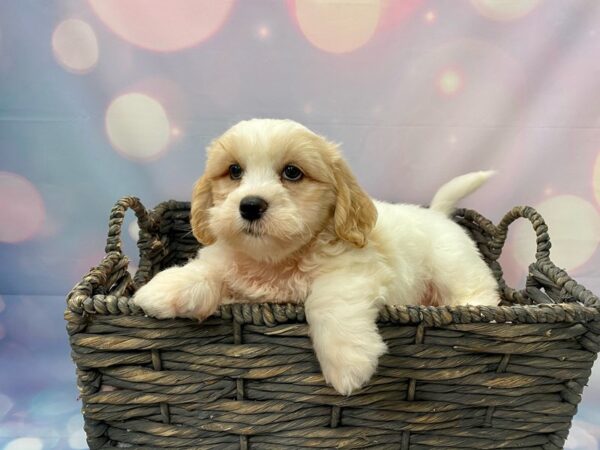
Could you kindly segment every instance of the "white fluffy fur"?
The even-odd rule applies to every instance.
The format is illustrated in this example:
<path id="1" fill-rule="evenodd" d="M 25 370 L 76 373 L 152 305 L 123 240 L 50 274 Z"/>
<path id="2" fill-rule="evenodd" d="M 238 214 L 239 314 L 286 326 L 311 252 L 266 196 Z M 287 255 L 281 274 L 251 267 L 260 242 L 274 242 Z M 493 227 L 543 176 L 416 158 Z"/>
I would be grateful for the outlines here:
<path id="1" fill-rule="evenodd" d="M 184 266 L 167 269 L 157 275 L 135 295 L 135 301 L 149 315 L 160 318 L 185 317 L 205 319 L 223 302 L 304 302 L 315 351 L 325 378 L 339 393 L 347 395 L 364 385 L 376 370 L 379 357 L 387 350 L 375 323 L 379 308 L 385 304 L 465 304 L 496 305 L 499 300 L 496 282 L 467 234 L 447 217 L 457 201 L 478 187 L 491 176 L 491 172 L 481 172 L 458 177 L 442 187 L 435 196 L 430 210 L 413 205 L 372 202 L 359 187 L 340 156 L 336 146 L 293 121 L 254 119 L 236 125 L 210 146 L 205 176 L 196 185 L 192 209 L 192 222 L 196 236 L 209 245 L 201 249 L 197 257 Z M 245 195 L 259 195 L 269 203 L 268 213 L 257 223 L 249 224 L 239 215 L 239 202 Z M 293 162 L 305 172 L 305 180 L 291 184 L 281 178 L 282 166 Z M 245 169 L 241 182 L 228 179 L 227 167 L 237 162 Z"/>

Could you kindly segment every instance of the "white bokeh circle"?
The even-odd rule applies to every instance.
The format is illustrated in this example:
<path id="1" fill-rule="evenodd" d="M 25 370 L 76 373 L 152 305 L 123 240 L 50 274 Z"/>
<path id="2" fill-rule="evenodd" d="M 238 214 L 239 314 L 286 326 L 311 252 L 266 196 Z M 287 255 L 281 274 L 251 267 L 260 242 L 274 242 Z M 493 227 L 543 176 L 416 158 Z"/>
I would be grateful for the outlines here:
<path id="1" fill-rule="evenodd" d="M 600 216 L 597 209 L 589 202 L 580 197 L 569 195 L 559 195 L 548 199 L 542 202 L 535 207 L 547 224 L 552 245 L 551 252 L 551 259 L 560 267 L 568 271 L 576 268 L 586 263 L 595 252 L 600 241 Z M 521 268 L 527 268 L 534 260 L 536 243 L 535 236 L 529 222 L 522 220 L 515 224 L 514 237 L 512 244 L 512 252 L 517 262 Z"/>
<path id="2" fill-rule="evenodd" d="M 445 95 L 450 96 L 457 94 L 463 87 L 464 83 L 464 77 L 460 70 L 450 67 L 442 70 L 438 77 L 437 81 L 437 85 L 440 92 Z"/>
<path id="3" fill-rule="evenodd" d="M 129 273 L 132 277 L 135 276 L 135 275 L 139 269 L 139 266 L 136 265 L 131 262 L 130 262 L 127 269 Z"/>
<path id="4" fill-rule="evenodd" d="M 595 197 L 598 204 L 600 205 L 600 152 L 595 161 L 593 170 L 592 181 L 593 188 Z"/>
<path id="5" fill-rule="evenodd" d="M 89 448 L 87 443 L 85 431 L 81 428 L 70 433 L 68 439 L 68 443 L 70 448 L 76 450 L 84 450 Z"/>
<path id="6" fill-rule="evenodd" d="M 376 31 L 382 14 L 383 0 L 361 0 L 349 2 L 342 0 L 296 0 L 293 5 L 293 10 L 299 27 L 304 36 L 316 47 L 326 52 L 340 54 L 354 51 L 362 47 L 372 38 Z"/>
<path id="7" fill-rule="evenodd" d="M 437 15 L 435 11 L 433 10 L 428 10 L 423 16 L 424 21 L 428 24 L 432 24 L 435 23 L 437 19 Z"/>
<path id="8" fill-rule="evenodd" d="M 145 94 L 135 92 L 122 95 L 113 100 L 106 111 L 105 124 L 107 134 L 112 145 L 122 156 L 135 161 L 149 161 L 154 160 L 161 156 L 168 146 L 171 134 L 171 128 L 169 120 L 163 106 L 156 100 Z"/>
<path id="9" fill-rule="evenodd" d="M 569 432 L 569 435 L 564 447 L 564 450 L 597 450 L 600 443 L 597 438 L 584 428 L 584 423 L 577 420 L 574 420 L 571 428 Z"/>
<path id="10" fill-rule="evenodd" d="M 71 72 L 80 74 L 88 72 L 96 66 L 99 56 L 99 50 L 97 38 L 95 32 L 89 24 L 79 19 L 72 18 L 62 21 L 55 29 L 52 36 L 52 47 L 55 58 L 65 69 Z"/>
<path id="11" fill-rule="evenodd" d="M 140 229 L 137 221 L 133 220 L 128 226 L 128 231 L 129 235 L 134 242 L 137 242 L 139 238 L 139 233 Z"/>
<path id="12" fill-rule="evenodd" d="M 14 405 L 14 404 L 11 399 L 7 396 L 1 393 L 0 394 L 0 421 L 10 412 Z"/>
<path id="13" fill-rule="evenodd" d="M 42 450 L 44 447 L 44 443 L 40 438 L 32 437 L 22 437 L 13 440 L 9 442 L 5 445 L 4 450 Z"/>
<path id="14" fill-rule="evenodd" d="M 502 22 L 507 21 L 511 21 L 519 19 L 531 13 L 541 2 L 541 0 L 471 0 L 471 2 L 478 12 L 483 16 L 489 19 Z"/>

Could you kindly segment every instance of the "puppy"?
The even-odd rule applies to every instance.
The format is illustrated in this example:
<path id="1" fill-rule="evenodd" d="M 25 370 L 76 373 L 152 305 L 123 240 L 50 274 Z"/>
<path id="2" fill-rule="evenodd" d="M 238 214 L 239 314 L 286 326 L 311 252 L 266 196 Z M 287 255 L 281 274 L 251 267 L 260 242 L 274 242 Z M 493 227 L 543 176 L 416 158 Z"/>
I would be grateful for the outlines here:
<path id="1" fill-rule="evenodd" d="M 296 122 L 285 120 L 255 119 L 238 123 L 209 145 L 205 173 L 194 186 L 191 210 L 191 222 L 194 235 L 205 247 L 187 265 L 163 270 L 136 293 L 134 300 L 148 315 L 160 318 L 186 317 L 201 320 L 213 314 L 219 305 L 226 302 L 287 302 L 304 303 L 312 341 L 325 378 L 341 394 L 348 395 L 365 384 L 376 370 L 379 357 L 387 350 L 375 324 L 379 309 L 383 304 L 464 304 L 497 305 L 499 301 L 496 282 L 467 233 L 447 217 L 459 199 L 476 189 L 490 176 L 492 172 L 479 172 L 456 178 L 441 188 L 428 209 L 412 205 L 395 205 L 374 201 L 362 190 L 335 145 Z"/>

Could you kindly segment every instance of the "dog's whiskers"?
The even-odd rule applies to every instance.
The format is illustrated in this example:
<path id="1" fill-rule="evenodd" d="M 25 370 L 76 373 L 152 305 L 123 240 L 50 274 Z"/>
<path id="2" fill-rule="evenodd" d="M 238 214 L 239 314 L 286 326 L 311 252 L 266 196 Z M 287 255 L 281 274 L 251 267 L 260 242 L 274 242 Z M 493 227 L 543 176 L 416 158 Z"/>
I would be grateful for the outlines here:
<path id="1" fill-rule="evenodd" d="M 193 227 L 195 226 L 191 226 L 190 229 L 190 231 L 186 233 L 182 236 L 182 238 L 186 238 L 187 237 L 191 234 L 193 234 L 194 231 L 199 228 L 199 226 Z"/>

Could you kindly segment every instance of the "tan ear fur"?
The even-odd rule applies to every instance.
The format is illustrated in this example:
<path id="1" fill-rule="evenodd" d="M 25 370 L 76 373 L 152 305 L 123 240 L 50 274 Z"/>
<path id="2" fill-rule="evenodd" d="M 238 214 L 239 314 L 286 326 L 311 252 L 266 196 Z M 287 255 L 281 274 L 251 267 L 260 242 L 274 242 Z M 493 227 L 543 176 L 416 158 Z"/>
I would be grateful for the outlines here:
<path id="1" fill-rule="evenodd" d="M 213 205 L 211 181 L 205 174 L 195 184 L 193 191 L 191 206 L 191 215 L 190 220 L 193 233 L 197 240 L 204 245 L 210 245 L 216 241 L 215 236 L 210 232 L 208 224 L 208 211 Z"/>
<path id="2" fill-rule="evenodd" d="M 368 241 L 368 236 L 375 225 L 377 218 L 377 211 L 375 205 L 367 194 L 359 185 L 346 162 L 342 158 L 337 158 L 333 165 L 337 196 L 334 214 L 334 220 L 335 232 L 340 238 L 349 242 L 358 247 L 364 247 Z"/>

